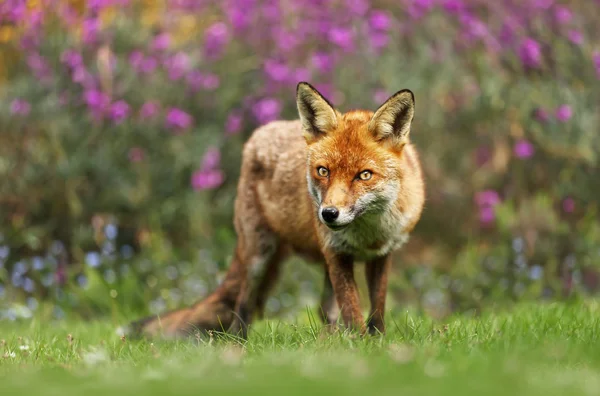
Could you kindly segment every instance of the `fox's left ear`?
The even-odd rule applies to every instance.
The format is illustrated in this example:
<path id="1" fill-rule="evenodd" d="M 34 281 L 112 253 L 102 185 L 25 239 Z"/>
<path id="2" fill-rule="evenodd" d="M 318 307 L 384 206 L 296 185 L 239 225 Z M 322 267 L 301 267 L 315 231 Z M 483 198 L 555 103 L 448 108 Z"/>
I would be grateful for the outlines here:
<path id="1" fill-rule="evenodd" d="M 413 120 L 415 103 L 413 94 L 409 89 L 404 89 L 391 96 L 384 104 L 379 107 L 369 122 L 369 129 L 378 140 L 389 140 L 394 146 L 402 146 L 407 143 L 412 121 Z"/>

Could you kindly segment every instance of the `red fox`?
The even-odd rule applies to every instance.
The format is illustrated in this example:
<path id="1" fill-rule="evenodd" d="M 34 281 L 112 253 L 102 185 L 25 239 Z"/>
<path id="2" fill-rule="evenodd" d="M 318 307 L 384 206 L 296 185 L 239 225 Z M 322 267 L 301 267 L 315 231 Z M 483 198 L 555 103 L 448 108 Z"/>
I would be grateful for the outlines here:
<path id="1" fill-rule="evenodd" d="M 361 334 L 385 332 L 384 317 L 387 283 L 392 253 L 401 247 L 420 218 L 425 199 L 424 182 L 417 152 L 408 139 L 414 112 L 414 96 L 410 90 L 402 90 L 392 96 L 374 112 L 359 110 L 340 113 L 310 84 L 302 82 L 297 85 L 297 104 L 300 121 L 275 121 L 257 128 L 244 146 L 236 200 L 234 225 L 238 238 L 233 259 L 225 279 L 214 292 L 194 306 L 136 322 L 133 328 L 144 334 L 175 336 L 210 330 L 227 330 L 247 338 L 248 327 L 255 314 L 261 314 L 268 294 L 278 277 L 280 265 L 290 254 L 294 253 L 325 264 L 325 283 L 321 304 L 322 319 L 327 323 L 337 322 L 339 311 L 346 327 L 358 330 Z M 354 261 L 365 261 L 371 309 L 366 325 L 360 309 L 358 292 L 354 277 Z"/>

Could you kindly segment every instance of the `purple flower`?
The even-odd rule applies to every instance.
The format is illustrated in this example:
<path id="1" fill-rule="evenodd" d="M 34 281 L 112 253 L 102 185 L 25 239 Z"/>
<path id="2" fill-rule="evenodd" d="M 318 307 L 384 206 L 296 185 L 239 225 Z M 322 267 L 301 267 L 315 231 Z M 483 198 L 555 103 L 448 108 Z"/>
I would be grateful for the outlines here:
<path id="1" fill-rule="evenodd" d="M 110 99 L 108 95 L 103 92 L 93 89 L 84 92 L 84 100 L 90 110 L 95 118 L 101 118 L 108 108 L 110 104 Z"/>
<path id="2" fill-rule="evenodd" d="M 475 201 L 478 206 L 495 206 L 501 202 L 500 196 L 497 191 L 491 190 L 484 190 L 479 192 L 475 196 Z"/>
<path id="3" fill-rule="evenodd" d="M 87 71 L 83 65 L 81 65 L 74 69 L 72 73 L 72 81 L 81 85 L 87 88 L 91 88 L 94 84 L 94 79 L 92 75 Z"/>
<path id="4" fill-rule="evenodd" d="M 296 48 L 300 42 L 300 38 L 298 34 L 294 33 L 284 30 L 280 30 L 274 35 L 274 39 L 276 43 L 278 49 L 284 52 L 289 52 Z"/>
<path id="5" fill-rule="evenodd" d="M 360 16 L 362 16 L 366 14 L 369 8 L 369 2 L 366 0 L 346 0 L 345 5 L 350 11 L 353 15 Z"/>
<path id="6" fill-rule="evenodd" d="M 462 13 L 465 9 L 466 8 L 462 0 L 447 0 L 443 2 L 443 7 L 448 13 L 453 14 L 458 14 Z"/>
<path id="7" fill-rule="evenodd" d="M 306 68 L 296 68 L 292 73 L 293 77 L 292 81 L 294 84 L 301 81 L 307 81 L 312 79 L 312 74 L 310 70 Z"/>
<path id="8" fill-rule="evenodd" d="M 554 2 L 554 0 L 534 0 L 532 5 L 533 5 L 534 8 L 545 10 L 551 7 Z"/>
<path id="9" fill-rule="evenodd" d="M 326 53 L 322 52 L 316 52 L 312 57 L 311 61 L 314 67 L 321 73 L 327 73 L 333 69 L 334 63 L 332 56 Z"/>
<path id="10" fill-rule="evenodd" d="M 386 47 L 388 45 L 389 41 L 389 36 L 387 32 L 383 32 L 371 31 L 373 32 L 369 32 L 369 40 L 370 42 L 372 47 L 376 49 L 382 49 Z"/>
<path id="11" fill-rule="evenodd" d="M 88 0 L 86 4 L 87 8 L 92 11 L 100 11 L 105 8 L 113 5 L 114 1 L 112 0 Z"/>
<path id="12" fill-rule="evenodd" d="M 154 101 L 148 101 L 143 104 L 140 109 L 140 116 L 145 119 L 154 117 L 158 112 L 160 108 L 158 102 Z"/>
<path id="13" fill-rule="evenodd" d="M 143 61 L 144 61 L 144 55 L 141 51 L 137 50 L 135 50 L 130 53 L 129 58 L 129 62 L 132 68 L 136 70 L 139 70 Z"/>
<path id="14" fill-rule="evenodd" d="M 280 101 L 274 98 L 265 98 L 260 100 L 252 106 L 252 111 L 256 119 L 262 124 L 267 123 L 274 120 L 278 118 L 282 109 L 282 105 Z"/>
<path id="15" fill-rule="evenodd" d="M 496 217 L 494 207 L 481 207 L 479 210 L 479 220 L 481 225 L 485 227 L 490 225 L 494 222 Z"/>
<path id="16" fill-rule="evenodd" d="M 384 11 L 376 10 L 371 13 L 369 20 L 369 27 L 374 30 L 385 31 L 390 30 L 392 21 L 388 14 Z"/>
<path id="17" fill-rule="evenodd" d="M 243 118 L 242 114 L 238 111 L 234 110 L 228 116 L 225 125 L 225 134 L 229 136 L 237 134 L 241 131 L 243 122 Z"/>
<path id="18" fill-rule="evenodd" d="M 521 159 L 526 159 L 531 157 L 535 154 L 535 149 L 533 145 L 528 141 L 524 139 L 520 139 L 514 144 L 513 152 L 515 156 Z"/>
<path id="19" fill-rule="evenodd" d="M 228 29 L 224 22 L 218 22 L 206 28 L 204 39 L 204 51 L 206 56 L 213 59 L 218 58 L 222 53 L 225 47 L 228 43 L 230 39 L 230 34 Z"/>
<path id="20" fill-rule="evenodd" d="M 542 123 L 545 123 L 549 121 L 550 117 L 548 113 L 545 109 L 541 108 L 538 108 L 534 110 L 534 118 L 538 121 Z"/>
<path id="21" fill-rule="evenodd" d="M 31 107 L 30 103 L 23 99 L 19 98 L 15 99 L 11 102 L 10 110 L 13 115 L 27 116 L 30 113 Z"/>
<path id="22" fill-rule="evenodd" d="M 571 21 L 572 17 L 572 13 L 569 8 L 568 8 L 564 6 L 560 5 L 555 8 L 554 13 L 554 17 L 556 21 L 560 24 L 565 24 Z"/>
<path id="23" fill-rule="evenodd" d="M 479 218 L 481 226 L 489 226 L 494 222 L 495 218 L 495 206 L 501 202 L 499 194 L 493 190 L 486 190 L 476 193 L 475 197 L 475 201 L 479 208 Z"/>
<path id="24" fill-rule="evenodd" d="M 220 151 L 215 147 L 210 147 L 203 156 L 201 168 L 203 171 L 213 170 L 219 167 L 220 163 L 221 157 Z"/>
<path id="25" fill-rule="evenodd" d="M 592 54 L 592 61 L 596 70 L 597 77 L 600 78 L 600 51 L 597 51 Z"/>
<path id="26" fill-rule="evenodd" d="M 68 66 L 69 68 L 74 69 L 83 65 L 83 59 L 81 54 L 75 50 L 71 49 L 67 49 L 62 53 L 60 58 L 62 63 Z"/>
<path id="27" fill-rule="evenodd" d="M 203 76 L 205 77 L 204 78 L 202 84 L 202 88 L 209 91 L 213 91 L 219 87 L 220 85 L 220 77 L 212 73 L 208 73 Z"/>
<path id="28" fill-rule="evenodd" d="M 329 41 L 334 44 L 338 46 L 345 51 L 349 52 L 354 49 L 354 36 L 352 30 L 347 28 L 335 27 L 329 31 L 328 36 Z"/>
<path id="29" fill-rule="evenodd" d="M 189 57 L 186 53 L 182 52 L 178 52 L 164 62 L 167 69 L 169 79 L 175 81 L 180 79 L 186 74 L 189 69 L 190 65 L 190 61 Z"/>
<path id="30" fill-rule="evenodd" d="M 244 11 L 236 7 L 227 7 L 226 12 L 228 16 L 230 24 L 234 27 L 235 31 L 240 32 L 246 29 L 250 22 L 250 13 Z"/>
<path id="31" fill-rule="evenodd" d="M 47 81 L 50 77 L 51 70 L 45 58 L 40 55 L 36 53 L 33 53 L 27 56 L 27 63 L 29 67 L 33 72 L 37 79 Z"/>
<path id="32" fill-rule="evenodd" d="M 433 0 L 414 0 L 407 6 L 407 12 L 412 19 L 419 19 L 422 17 L 433 8 Z"/>
<path id="33" fill-rule="evenodd" d="M 526 38 L 522 43 L 519 49 L 519 55 L 523 64 L 527 67 L 536 68 L 540 66 L 541 62 L 541 47 L 538 42 L 531 38 Z"/>
<path id="34" fill-rule="evenodd" d="M 192 116 L 180 109 L 176 108 L 170 108 L 167 113 L 166 120 L 166 124 L 167 128 L 172 129 L 176 131 L 183 131 L 191 127 L 193 120 Z"/>
<path id="35" fill-rule="evenodd" d="M 570 213 L 574 212 L 575 208 L 575 202 L 573 198 L 569 197 L 568 197 L 563 200 L 562 205 L 563 211 L 566 213 Z"/>
<path id="36" fill-rule="evenodd" d="M 170 35 L 167 33 L 160 33 L 152 40 L 151 47 L 152 50 L 161 52 L 169 48 L 171 41 Z"/>
<path id="37" fill-rule="evenodd" d="M 570 30 L 567 35 L 568 39 L 574 44 L 576 45 L 580 45 L 582 44 L 584 39 L 583 36 L 582 32 L 577 30 Z"/>
<path id="38" fill-rule="evenodd" d="M 123 100 L 119 100 L 111 105 L 109 112 L 110 117 L 115 124 L 119 124 L 125 120 L 128 116 L 130 112 L 130 107 L 127 102 Z"/>
<path id="39" fill-rule="evenodd" d="M 557 109 L 555 114 L 557 119 L 561 122 L 565 122 L 571 119 L 572 115 L 573 114 L 572 109 L 569 105 L 565 104 L 561 105 Z"/>
<path id="40" fill-rule="evenodd" d="M 92 44 L 96 43 L 99 30 L 100 30 L 100 23 L 98 19 L 92 18 L 88 18 L 83 21 L 82 28 L 82 39 L 85 44 Z"/>
<path id="41" fill-rule="evenodd" d="M 224 179 L 224 173 L 220 170 L 211 170 L 207 171 L 203 170 L 197 170 L 192 174 L 191 183 L 193 189 L 197 191 L 213 189 L 219 187 L 223 183 Z"/>
<path id="42" fill-rule="evenodd" d="M 269 79 L 275 82 L 283 82 L 287 80 L 290 74 L 290 69 L 285 63 L 270 59 L 264 62 L 263 70 Z"/>
<path id="43" fill-rule="evenodd" d="M 139 72 L 145 74 L 150 74 L 155 71 L 158 65 L 158 61 L 153 57 L 145 57 L 139 66 Z"/>
<path id="44" fill-rule="evenodd" d="M 386 90 L 382 89 L 376 89 L 373 95 L 373 98 L 374 102 L 378 104 L 382 104 L 391 96 Z"/>
<path id="45" fill-rule="evenodd" d="M 198 91 L 202 89 L 212 91 L 218 88 L 220 84 L 220 79 L 217 75 L 210 73 L 203 73 L 197 70 L 192 70 L 186 77 L 186 81 L 188 85 L 194 92 Z"/>
<path id="46" fill-rule="evenodd" d="M 145 157 L 145 152 L 142 148 L 138 147 L 133 147 L 129 150 L 128 155 L 129 161 L 135 163 L 143 161 Z"/>

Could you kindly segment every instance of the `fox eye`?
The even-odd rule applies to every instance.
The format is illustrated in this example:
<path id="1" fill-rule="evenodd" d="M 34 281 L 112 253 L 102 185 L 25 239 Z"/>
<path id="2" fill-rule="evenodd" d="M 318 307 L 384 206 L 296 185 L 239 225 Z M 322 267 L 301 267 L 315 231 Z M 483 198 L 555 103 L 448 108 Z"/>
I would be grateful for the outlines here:
<path id="1" fill-rule="evenodd" d="M 318 166 L 317 171 L 319 175 L 319 176 L 324 177 L 328 177 L 329 173 L 329 170 L 324 167 L 319 167 Z"/>
<path id="2" fill-rule="evenodd" d="M 368 170 L 366 170 L 359 173 L 359 179 L 365 181 L 371 179 L 372 175 L 372 172 Z"/>

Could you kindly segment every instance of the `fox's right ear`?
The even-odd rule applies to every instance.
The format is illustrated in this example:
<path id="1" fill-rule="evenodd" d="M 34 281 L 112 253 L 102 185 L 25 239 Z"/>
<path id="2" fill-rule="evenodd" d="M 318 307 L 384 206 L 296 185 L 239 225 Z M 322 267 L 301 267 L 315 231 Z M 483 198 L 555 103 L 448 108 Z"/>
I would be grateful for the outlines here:
<path id="1" fill-rule="evenodd" d="M 333 107 L 316 89 L 306 82 L 300 82 L 297 86 L 297 92 L 296 96 L 297 106 L 306 140 L 309 142 L 317 138 L 324 135 L 329 131 L 336 128 L 338 122 L 337 113 Z"/>

